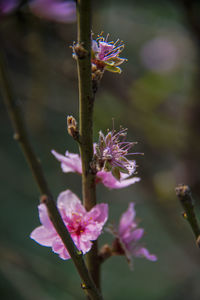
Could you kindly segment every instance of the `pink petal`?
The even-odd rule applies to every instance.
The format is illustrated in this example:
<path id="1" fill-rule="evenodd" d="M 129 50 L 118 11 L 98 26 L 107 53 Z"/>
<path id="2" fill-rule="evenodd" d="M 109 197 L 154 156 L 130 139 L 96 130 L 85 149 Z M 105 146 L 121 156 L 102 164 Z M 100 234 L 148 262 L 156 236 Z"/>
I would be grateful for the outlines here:
<path id="1" fill-rule="evenodd" d="M 47 229 L 43 226 L 39 226 L 34 230 L 32 232 L 30 236 L 30 237 L 38 243 L 44 246 L 52 246 L 53 240 L 55 239 L 56 235 L 56 233 Z"/>
<path id="2" fill-rule="evenodd" d="M 54 150 L 52 150 L 51 153 L 55 156 L 57 160 L 61 162 L 61 167 L 63 171 L 64 172 L 66 173 L 71 172 L 75 172 L 81 174 L 82 172 L 81 160 L 79 155 L 78 154 L 70 153 L 67 151 L 66 150 L 65 156 L 58 153 Z"/>
<path id="3" fill-rule="evenodd" d="M 66 190 L 66 191 L 60 193 L 57 200 L 57 206 L 59 209 L 61 213 L 63 218 L 66 216 L 71 217 L 72 214 L 77 212 L 78 213 L 84 214 L 86 213 L 85 209 L 82 205 L 78 197 L 73 193 L 69 190 Z"/>
<path id="4" fill-rule="evenodd" d="M 98 53 L 99 52 L 99 48 L 97 42 L 94 40 L 92 40 L 92 48 L 93 52 Z M 95 144 L 96 146 L 96 143 Z"/>
<path id="5" fill-rule="evenodd" d="M 87 226 L 84 232 L 81 236 L 81 240 L 83 241 L 87 241 L 88 240 L 93 241 L 97 239 L 101 233 L 102 232 L 103 224 L 99 224 L 94 222 L 95 223 L 92 223 L 88 225 Z"/>
<path id="6" fill-rule="evenodd" d="M 79 251 L 80 249 L 83 253 L 84 254 L 88 252 L 88 250 L 89 252 L 92 246 L 92 242 L 88 240 L 89 241 L 83 241 L 81 238 L 79 241 Z"/>
<path id="7" fill-rule="evenodd" d="M 61 239 L 59 238 L 61 237 L 57 237 L 56 240 L 55 238 L 52 244 L 52 251 L 60 255 L 59 256 L 59 257 L 65 260 L 70 258 L 70 256 Z"/>
<path id="8" fill-rule="evenodd" d="M 67 248 L 63 248 L 63 250 L 59 253 L 59 257 L 64 260 L 67 260 L 71 258 L 67 250 L 65 249 Z"/>
<path id="9" fill-rule="evenodd" d="M 85 221 L 86 221 L 90 222 L 88 221 L 92 220 L 102 225 L 103 226 L 107 220 L 108 216 L 108 205 L 104 203 L 100 203 L 102 204 L 98 204 L 94 207 L 87 213 L 85 217 Z"/>
<path id="10" fill-rule="evenodd" d="M 137 241 L 141 239 L 144 233 L 144 229 L 140 228 L 137 229 L 133 231 L 129 230 L 127 232 L 128 234 L 126 235 L 126 231 L 122 237 L 121 235 L 121 237 L 126 244 L 133 244 L 137 242 Z"/>
<path id="11" fill-rule="evenodd" d="M 52 244 L 52 249 L 55 253 L 59 253 L 63 250 L 64 246 L 64 245 L 62 241 L 59 236 L 56 238 L 55 238 Z"/>
<path id="12" fill-rule="evenodd" d="M 48 215 L 47 209 L 45 205 L 46 204 L 40 204 L 38 207 L 39 212 L 39 216 L 41 224 L 43 224 L 46 229 L 47 227 L 47 229 L 55 232 L 55 230 L 51 221 Z"/>
<path id="13" fill-rule="evenodd" d="M 112 188 L 110 185 L 110 188 L 117 189 L 128 187 L 128 186 L 140 181 L 141 179 L 138 177 L 134 177 L 129 179 L 118 181 L 116 180 L 112 186 Z M 105 185 L 106 187 L 106 184 Z"/>
<path id="14" fill-rule="evenodd" d="M 128 208 L 126 212 L 122 214 L 122 216 L 120 220 L 119 227 L 119 232 L 120 236 L 123 236 L 124 232 L 130 227 L 132 227 L 134 218 L 135 218 L 136 213 L 134 209 L 134 203 L 130 203 Z"/>
<path id="15" fill-rule="evenodd" d="M 111 189 L 118 189 L 126 187 L 139 181 L 140 181 L 140 179 L 139 177 L 135 177 L 128 179 L 126 179 L 129 175 L 121 173 L 121 180 L 119 181 L 114 177 L 113 176 L 111 172 L 109 172 L 101 171 L 97 173 L 97 180 L 100 179 L 105 186 Z"/>
<path id="16" fill-rule="evenodd" d="M 100 60 L 103 60 L 107 57 L 105 57 L 114 47 L 114 45 L 112 44 L 110 44 L 106 42 L 99 42 L 99 45 L 100 51 L 98 55 Z"/>
<path id="17" fill-rule="evenodd" d="M 144 257 L 149 260 L 152 261 L 156 261 L 157 259 L 157 258 L 154 254 L 150 254 L 148 250 L 145 248 L 140 248 L 138 249 L 133 251 L 133 255 L 137 257 Z"/>

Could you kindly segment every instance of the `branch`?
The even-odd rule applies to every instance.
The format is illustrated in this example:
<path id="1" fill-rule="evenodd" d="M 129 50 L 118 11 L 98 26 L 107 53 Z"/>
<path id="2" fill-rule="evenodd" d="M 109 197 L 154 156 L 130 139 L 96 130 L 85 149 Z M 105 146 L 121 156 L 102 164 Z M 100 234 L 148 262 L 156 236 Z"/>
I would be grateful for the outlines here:
<path id="1" fill-rule="evenodd" d="M 196 242 L 198 247 L 200 247 L 200 229 L 194 210 L 194 202 L 192 198 L 191 193 L 189 186 L 182 184 L 175 188 L 176 194 L 180 201 L 182 206 L 183 206 L 184 210 L 183 216 L 189 223 L 196 238 Z"/>
<path id="2" fill-rule="evenodd" d="M 0 85 L 2 90 L 2 94 L 13 128 L 15 133 L 14 137 L 19 143 L 32 172 L 41 194 L 41 203 L 45 204 L 47 208 L 49 216 L 56 230 L 63 242 L 71 257 L 82 280 L 82 287 L 87 295 L 90 299 L 99 300 L 103 300 L 97 289 L 87 269 L 81 253 L 77 248 L 74 243 L 62 219 L 51 194 L 43 173 L 41 165 L 38 159 L 33 151 L 26 132 L 20 110 L 19 103 L 17 103 L 13 94 L 12 93 L 8 78 L 5 69 L 2 56 L 0 58 Z"/>
<path id="3" fill-rule="evenodd" d="M 83 204 L 88 211 L 94 206 L 96 205 L 96 193 L 95 174 L 91 167 L 91 165 L 93 158 L 93 113 L 94 95 L 92 89 L 91 64 L 91 0 L 77 0 L 77 20 L 78 42 L 74 48 L 77 58 L 79 93 L 79 122 L 80 126 L 79 130 L 80 138 L 80 151 L 82 162 L 82 184 Z M 91 250 L 87 255 L 87 265 L 93 279 L 97 287 L 100 288 L 100 265 L 98 255 L 98 250 L 97 241 L 95 241 Z"/>

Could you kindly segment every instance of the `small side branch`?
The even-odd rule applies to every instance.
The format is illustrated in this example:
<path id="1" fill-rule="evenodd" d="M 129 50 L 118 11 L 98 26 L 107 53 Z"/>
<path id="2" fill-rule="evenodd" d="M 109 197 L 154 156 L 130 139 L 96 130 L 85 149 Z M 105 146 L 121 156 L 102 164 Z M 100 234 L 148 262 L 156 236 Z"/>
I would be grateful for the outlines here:
<path id="1" fill-rule="evenodd" d="M 81 252 L 77 248 L 74 243 L 62 219 L 54 201 L 43 173 L 41 165 L 32 148 L 27 135 L 24 125 L 23 118 L 22 119 L 20 108 L 13 95 L 5 69 L 3 59 L 4 58 L 0 57 L 0 90 L 2 94 L 11 122 L 15 132 L 14 137 L 19 143 L 28 163 L 30 167 L 41 194 L 41 203 L 45 204 L 47 208 L 49 216 L 56 230 L 63 242 L 71 257 L 82 280 L 82 285 L 84 291 L 89 298 L 93 300 L 103 300 L 93 281 L 90 275 L 86 266 Z"/>
<path id="2" fill-rule="evenodd" d="M 200 247 L 200 229 L 194 210 L 194 200 L 192 199 L 191 192 L 189 186 L 183 184 L 179 184 L 175 189 L 177 197 L 178 197 L 183 208 L 184 209 L 183 216 L 189 223 L 195 236 L 196 240 L 197 246 Z"/>

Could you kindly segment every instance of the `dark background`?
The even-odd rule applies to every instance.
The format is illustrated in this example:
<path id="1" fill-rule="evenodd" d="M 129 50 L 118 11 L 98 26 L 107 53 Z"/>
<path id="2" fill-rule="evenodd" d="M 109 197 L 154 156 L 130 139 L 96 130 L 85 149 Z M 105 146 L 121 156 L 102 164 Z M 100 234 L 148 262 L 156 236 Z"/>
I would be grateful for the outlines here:
<path id="1" fill-rule="evenodd" d="M 129 60 L 122 67 L 123 71 L 121 75 L 109 73 L 104 74 L 96 99 L 94 115 L 94 140 L 98 139 L 98 131 L 112 128 L 112 117 L 117 129 L 121 125 L 129 128 L 128 140 L 138 142 L 135 151 L 145 153 L 144 157 L 136 157 L 141 182 L 124 189 L 110 191 L 99 185 L 97 189 L 99 201 L 109 203 L 110 209 L 110 222 L 118 222 L 119 216 L 127 209 L 128 203 L 132 201 L 136 203 L 137 216 L 146 233 L 144 240 L 147 248 L 158 256 L 158 260 L 155 264 L 144 259 L 134 259 L 134 272 L 130 271 L 124 257 L 114 257 L 104 263 L 102 273 L 104 299 L 115 300 L 127 299 L 156 300 L 200 300 L 200 250 L 196 247 L 192 231 L 181 215 L 182 209 L 175 195 L 175 186 L 180 183 L 186 183 L 191 186 L 196 203 L 197 216 L 199 215 L 200 183 L 199 161 L 200 147 L 199 137 L 200 117 L 200 12 L 199 1 L 95 1 L 93 8 L 93 31 L 96 35 L 103 30 L 105 34 L 110 33 L 110 40 L 123 39 L 126 48 L 121 55 Z M 63 174 L 58 163 L 50 153 L 52 148 L 63 154 L 67 150 L 74 152 L 79 151 L 77 145 L 67 133 L 66 124 L 66 116 L 71 114 L 78 118 L 78 99 L 76 62 L 72 59 L 70 46 L 76 39 L 76 24 L 60 24 L 41 20 L 27 12 L 21 12 L 0 19 L 0 43 L 7 58 L 9 74 L 15 95 L 20 103 L 24 118 L 35 150 L 40 158 L 48 181 L 55 198 L 62 191 L 68 188 L 81 197 L 81 179 L 75 174 Z M 80 280 L 71 261 L 63 261 L 48 248 L 42 247 L 29 238 L 30 233 L 39 223 L 37 208 L 39 201 L 39 192 L 17 144 L 13 139 L 13 132 L 2 99 L 0 98 L 1 139 L 0 156 L 0 193 L 1 197 L 0 222 L 0 298 L 22 300 L 85 299 L 80 287 Z M 100 237 L 100 244 L 111 241 L 111 236 L 107 232 Z"/>

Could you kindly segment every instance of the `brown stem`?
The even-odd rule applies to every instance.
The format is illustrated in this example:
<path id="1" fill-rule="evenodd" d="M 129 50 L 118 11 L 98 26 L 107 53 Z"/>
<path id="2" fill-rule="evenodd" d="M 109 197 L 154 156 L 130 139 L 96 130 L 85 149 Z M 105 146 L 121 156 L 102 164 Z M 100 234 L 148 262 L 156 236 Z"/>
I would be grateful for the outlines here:
<path id="1" fill-rule="evenodd" d="M 92 207 L 96 205 L 96 194 L 95 175 L 92 170 L 91 165 L 93 157 L 93 111 L 94 95 L 92 89 L 91 66 L 91 0 L 77 0 L 77 20 L 78 42 L 74 49 L 76 53 L 77 59 L 79 89 L 79 122 L 80 126 L 79 130 L 80 138 L 80 151 L 82 162 L 82 187 L 83 201 L 85 208 L 89 211 Z M 100 288 L 100 266 L 98 256 L 98 246 L 97 241 L 95 241 L 91 250 L 87 255 L 87 265 L 93 279 L 97 287 Z"/>
<path id="2" fill-rule="evenodd" d="M 91 299 L 97 300 L 101 300 L 102 298 L 93 281 L 90 275 L 83 259 L 82 254 L 76 247 L 64 223 L 63 222 L 52 196 L 44 176 L 41 165 L 38 159 L 33 151 L 26 132 L 20 110 L 19 103 L 16 102 L 15 98 L 12 93 L 8 78 L 4 66 L 2 57 L 0 57 L 0 83 L 2 95 L 5 102 L 10 119 L 15 132 L 14 137 L 19 143 L 33 174 L 41 194 L 41 203 L 44 203 L 47 207 L 48 213 L 51 220 L 57 232 L 62 240 L 70 255 L 82 280 L 82 286 L 87 296 Z"/>
<path id="3" fill-rule="evenodd" d="M 183 214 L 184 218 L 188 221 L 191 227 L 196 238 L 197 245 L 200 247 L 200 229 L 194 210 L 194 206 L 193 202 L 194 202 L 191 196 L 191 192 L 189 186 L 182 184 L 181 184 L 174 190 L 176 190 L 176 194 L 180 201 L 184 209 L 184 213 Z"/>

